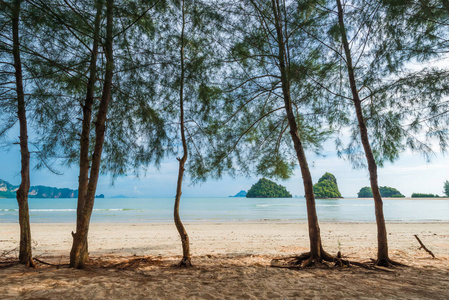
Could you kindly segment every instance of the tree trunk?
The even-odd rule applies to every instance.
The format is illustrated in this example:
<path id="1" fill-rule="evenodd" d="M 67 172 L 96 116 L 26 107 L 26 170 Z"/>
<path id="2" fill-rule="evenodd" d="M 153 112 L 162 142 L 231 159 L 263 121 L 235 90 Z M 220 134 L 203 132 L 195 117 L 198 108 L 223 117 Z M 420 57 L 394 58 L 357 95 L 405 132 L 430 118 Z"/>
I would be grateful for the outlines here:
<path id="1" fill-rule="evenodd" d="M 94 100 L 94 91 L 97 78 L 97 62 L 101 16 L 103 5 L 103 1 L 98 1 L 94 27 L 94 31 L 93 44 L 89 69 L 89 76 L 85 102 L 83 106 L 82 132 L 80 138 L 80 144 L 79 183 L 78 192 L 77 215 L 77 224 L 81 217 L 85 202 L 89 178 L 89 172 L 90 164 L 89 155 L 90 133 L 92 114 L 92 108 Z M 88 248 L 86 240 L 83 252 L 86 256 L 83 260 L 87 260 Z M 70 259 L 75 260 L 75 253 L 71 250 Z"/>
<path id="2" fill-rule="evenodd" d="M 305 192 L 307 211 L 310 246 L 310 260 L 322 261 L 322 255 L 323 255 L 320 232 L 316 210 L 312 179 L 300 137 L 298 128 L 293 111 L 290 92 L 290 85 L 286 63 L 286 55 L 284 39 L 282 29 L 279 4 L 279 0 L 272 0 L 272 10 L 275 17 L 275 23 L 279 48 L 279 67 L 281 74 L 282 87 L 286 112 L 292 139 L 296 152 L 302 175 Z"/>
<path id="3" fill-rule="evenodd" d="M 186 139 L 185 134 L 184 111 L 184 80 L 185 76 L 184 63 L 184 50 L 185 12 L 185 5 L 184 0 L 182 2 L 182 21 L 181 44 L 180 54 L 181 62 L 180 96 L 180 127 L 182 142 L 183 150 L 183 154 L 182 158 L 178 158 L 179 162 L 179 167 L 176 193 L 174 209 L 174 221 L 179 234 L 180 234 L 182 244 L 183 252 L 183 257 L 179 265 L 179 266 L 184 267 L 188 267 L 192 266 L 191 261 L 189 242 L 189 238 L 180 218 L 179 212 L 179 208 L 182 191 L 182 183 L 184 171 L 185 171 L 184 167 L 188 156 L 188 152 Z"/>
<path id="4" fill-rule="evenodd" d="M 70 260 L 70 266 L 74 268 L 83 268 L 88 258 L 87 245 L 87 240 L 90 220 L 93 209 L 96 189 L 100 170 L 101 156 L 103 148 L 106 126 L 106 119 L 108 107 L 111 97 L 112 81 L 114 65 L 112 44 L 113 40 L 113 0 L 106 0 L 107 16 L 105 50 L 106 62 L 106 68 L 102 95 L 96 119 L 95 133 L 96 133 L 94 152 L 92 156 L 92 162 L 91 169 L 82 209 L 79 209 L 79 214 L 77 220 L 77 226 L 76 233 L 73 234 L 73 242 Z"/>
<path id="5" fill-rule="evenodd" d="M 15 70 L 18 115 L 20 130 L 21 171 L 21 184 L 16 193 L 19 209 L 20 238 L 19 259 L 20 263 L 24 264 L 28 267 L 36 267 L 32 257 L 31 234 L 29 215 L 28 196 L 30 185 L 30 155 L 28 147 L 26 108 L 24 96 L 23 79 L 20 52 L 19 29 L 19 20 L 20 16 L 21 0 L 14 0 L 13 4 L 12 19 L 13 45 L 14 66 Z"/>
<path id="6" fill-rule="evenodd" d="M 381 265 L 389 265 L 387 234 L 384 216 L 383 213 L 383 203 L 378 184 L 377 167 L 370 144 L 366 125 L 356 84 L 352 59 L 343 18 L 343 10 L 340 0 L 336 0 L 337 2 L 339 23 L 342 39 L 343 46 L 345 51 L 349 80 L 353 97 L 353 101 L 359 125 L 361 141 L 364 148 L 365 154 L 367 160 L 370 177 L 370 182 L 373 194 L 375 205 L 375 211 L 378 235 L 378 255 L 376 264 Z"/>

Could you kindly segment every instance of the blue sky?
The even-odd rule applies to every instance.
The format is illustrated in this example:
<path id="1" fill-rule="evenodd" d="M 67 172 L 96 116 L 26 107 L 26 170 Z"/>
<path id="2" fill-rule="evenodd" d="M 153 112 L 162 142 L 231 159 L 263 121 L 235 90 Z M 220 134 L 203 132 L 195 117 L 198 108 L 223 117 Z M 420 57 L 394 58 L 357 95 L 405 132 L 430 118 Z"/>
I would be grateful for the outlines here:
<path id="1" fill-rule="evenodd" d="M 393 164 L 388 164 L 383 168 L 379 169 L 379 185 L 396 187 L 401 192 L 409 198 L 412 192 L 442 194 L 444 180 L 449 180 L 449 157 L 438 153 L 428 164 L 421 155 L 405 152 L 398 161 Z M 178 168 L 177 160 L 173 159 L 164 161 L 159 169 L 151 168 L 139 178 L 132 176 L 126 176 L 118 178 L 112 187 L 109 175 L 101 175 L 96 194 L 104 194 L 108 197 L 121 194 L 132 197 L 173 197 L 175 193 Z M 309 153 L 308 157 L 314 183 L 326 172 L 330 172 L 336 176 L 341 193 L 345 197 L 356 196 L 361 187 L 369 185 L 369 179 L 367 170 L 353 170 L 350 162 L 337 157 L 334 151 L 328 151 L 324 158 Z M 257 175 L 251 178 L 242 177 L 232 178 L 228 176 L 220 180 L 212 180 L 196 185 L 190 185 L 188 177 L 184 184 L 183 191 L 183 197 L 224 197 L 235 194 L 241 190 L 248 190 L 258 179 Z M 65 168 L 62 175 L 56 175 L 46 170 L 31 170 L 31 185 L 44 185 L 62 188 L 65 187 L 77 189 L 77 168 Z M 0 148 L 0 178 L 14 184 L 20 184 L 20 157 L 18 145 L 13 145 L 9 151 L 4 148 Z M 304 196 L 304 190 L 298 168 L 293 177 L 286 181 L 276 181 L 285 186 L 294 195 Z"/>

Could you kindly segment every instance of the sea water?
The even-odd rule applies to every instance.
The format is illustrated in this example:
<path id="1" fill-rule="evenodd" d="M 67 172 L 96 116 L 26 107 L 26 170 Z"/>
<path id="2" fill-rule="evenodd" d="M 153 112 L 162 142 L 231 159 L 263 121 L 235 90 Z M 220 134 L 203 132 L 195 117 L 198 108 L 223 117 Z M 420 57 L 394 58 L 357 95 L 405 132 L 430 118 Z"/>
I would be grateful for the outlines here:
<path id="1" fill-rule="evenodd" d="M 181 198 L 180 214 L 183 221 L 188 222 L 232 222 L 270 220 L 270 221 L 305 222 L 307 218 L 305 197 L 291 198 L 236 198 L 232 197 L 220 198 L 198 198 Z M 172 222 L 174 198 L 96 198 L 91 222 L 104 223 L 170 222 Z M 392 222 L 449 222 L 449 200 L 423 199 L 404 200 L 400 199 L 384 199 L 384 212 L 386 220 Z M 317 199 L 316 204 L 319 221 L 332 222 L 375 222 L 374 203 L 372 199 L 344 198 L 346 199 Z M 39 199 L 31 198 L 29 202 L 31 223 L 71 223 L 76 221 L 76 207 L 77 199 Z M 16 199 L 0 199 L 0 222 L 18 222 L 18 207 Z"/>

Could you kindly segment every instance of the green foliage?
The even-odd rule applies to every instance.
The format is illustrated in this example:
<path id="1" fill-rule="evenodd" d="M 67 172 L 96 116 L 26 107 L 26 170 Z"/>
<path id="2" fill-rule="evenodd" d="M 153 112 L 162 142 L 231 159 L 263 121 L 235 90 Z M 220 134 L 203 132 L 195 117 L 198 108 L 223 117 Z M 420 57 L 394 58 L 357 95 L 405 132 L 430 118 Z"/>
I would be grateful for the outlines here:
<path id="1" fill-rule="evenodd" d="M 439 195 L 433 194 L 417 193 L 413 193 L 411 196 L 411 198 L 439 198 Z"/>
<path id="2" fill-rule="evenodd" d="M 337 181 L 334 175 L 326 172 L 313 187 L 314 193 L 316 198 L 340 198 L 342 197 L 340 192 L 338 188 Z"/>
<path id="3" fill-rule="evenodd" d="M 449 198 L 449 182 L 447 179 L 444 184 L 444 191 L 443 191 L 447 198 L 448 196 Z"/>
<path id="4" fill-rule="evenodd" d="M 216 7 L 223 12 L 223 21 L 218 33 L 214 35 L 213 41 L 219 38 L 227 50 L 223 52 L 224 66 L 221 70 L 222 76 L 215 81 L 222 83 L 218 104 L 220 113 L 215 115 L 215 122 L 208 123 L 208 129 L 213 129 L 215 144 L 206 157 L 211 160 L 214 167 L 208 170 L 218 177 L 225 172 L 242 175 L 257 174 L 261 177 L 286 179 L 292 176 L 294 167 L 298 165 L 298 157 L 292 142 L 291 129 L 287 120 L 283 85 L 288 85 L 290 99 L 302 147 L 308 151 L 318 153 L 322 150 L 322 144 L 332 134 L 332 129 L 323 124 L 326 114 L 320 102 L 323 91 L 316 83 L 313 73 L 320 73 L 323 68 L 318 59 L 322 43 L 314 41 L 309 33 L 315 34 L 319 27 L 314 24 L 321 14 L 320 5 L 314 0 L 282 2 L 280 18 L 282 19 L 284 39 L 280 42 L 276 36 L 275 18 L 270 1 L 220 1 Z M 279 59 L 280 43 L 286 50 L 287 61 L 284 69 L 288 81 L 282 82 Z"/>
<path id="5" fill-rule="evenodd" d="M 372 190 L 370 187 L 363 187 L 363 189 L 362 187 L 358 193 L 358 198 L 369 198 L 373 197 Z"/>
<path id="6" fill-rule="evenodd" d="M 264 178 L 262 178 L 255 184 L 251 188 L 248 192 L 246 196 L 248 198 L 291 198 L 292 196 L 286 189 L 283 185 L 279 185 L 274 182 Z"/>
<path id="7" fill-rule="evenodd" d="M 390 187 L 385 186 L 381 186 L 380 188 L 379 186 L 380 193 L 382 197 L 397 198 L 401 198 L 406 197 L 400 193 L 397 189 Z M 369 198 L 373 197 L 372 191 L 370 187 L 362 187 L 358 194 L 358 198 Z"/>

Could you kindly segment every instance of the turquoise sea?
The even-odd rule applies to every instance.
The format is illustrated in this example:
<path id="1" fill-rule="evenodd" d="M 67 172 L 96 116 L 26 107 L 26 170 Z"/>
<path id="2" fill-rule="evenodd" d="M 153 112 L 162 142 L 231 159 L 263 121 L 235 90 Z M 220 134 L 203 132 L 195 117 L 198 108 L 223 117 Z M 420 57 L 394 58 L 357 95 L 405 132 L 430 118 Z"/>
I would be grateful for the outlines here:
<path id="1" fill-rule="evenodd" d="M 280 221 L 306 221 L 306 211 L 305 198 L 278 198 L 262 199 L 225 197 L 227 198 L 182 198 L 180 210 L 182 220 L 186 222 L 230 222 L 263 220 Z M 95 200 L 92 222 L 102 223 L 170 222 L 172 219 L 174 198 L 106 198 Z M 386 220 L 392 222 L 449 222 L 449 200 L 416 199 L 412 200 L 394 200 L 384 199 L 384 211 Z M 350 198 L 344 199 L 316 200 L 318 216 L 320 221 L 335 222 L 375 222 L 373 200 Z M 29 199 L 31 223 L 68 223 L 75 222 L 76 216 L 76 199 Z M 18 222 L 18 206 L 15 199 L 0 199 L 0 223 Z"/>

